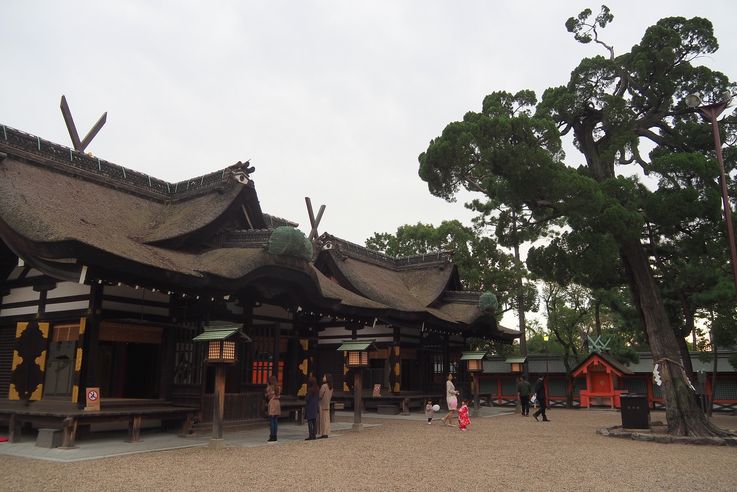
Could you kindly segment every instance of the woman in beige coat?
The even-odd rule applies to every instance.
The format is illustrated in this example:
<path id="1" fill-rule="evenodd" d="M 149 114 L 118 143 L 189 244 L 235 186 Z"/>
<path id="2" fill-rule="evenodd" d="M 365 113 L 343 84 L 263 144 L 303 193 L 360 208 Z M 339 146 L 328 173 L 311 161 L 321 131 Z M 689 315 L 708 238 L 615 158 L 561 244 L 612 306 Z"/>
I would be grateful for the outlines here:
<path id="1" fill-rule="evenodd" d="M 332 374 L 325 374 L 322 380 L 323 383 L 319 391 L 319 430 L 320 434 L 319 438 L 327 438 L 330 431 L 330 404 L 333 393 L 333 389 Z"/>
<path id="2" fill-rule="evenodd" d="M 266 389 L 265 394 L 268 404 L 268 408 L 267 413 L 269 421 L 270 436 L 269 437 L 268 442 L 273 442 L 277 441 L 278 419 L 281 413 L 280 394 L 281 389 L 278 383 L 276 376 L 273 375 L 269 377 L 269 383 Z"/>

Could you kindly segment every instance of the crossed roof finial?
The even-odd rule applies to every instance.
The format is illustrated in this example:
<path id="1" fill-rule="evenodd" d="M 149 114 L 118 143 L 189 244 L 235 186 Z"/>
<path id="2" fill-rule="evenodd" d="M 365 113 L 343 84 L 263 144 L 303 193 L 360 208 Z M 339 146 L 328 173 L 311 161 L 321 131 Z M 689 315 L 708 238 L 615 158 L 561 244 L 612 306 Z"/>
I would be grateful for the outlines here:
<path id="1" fill-rule="evenodd" d="M 72 141 L 73 146 L 76 151 L 83 152 L 100 130 L 106 121 L 107 113 L 106 111 L 93 126 L 82 141 L 80 139 L 72 115 L 65 97 L 62 94 L 60 107 L 69 133 Z"/>

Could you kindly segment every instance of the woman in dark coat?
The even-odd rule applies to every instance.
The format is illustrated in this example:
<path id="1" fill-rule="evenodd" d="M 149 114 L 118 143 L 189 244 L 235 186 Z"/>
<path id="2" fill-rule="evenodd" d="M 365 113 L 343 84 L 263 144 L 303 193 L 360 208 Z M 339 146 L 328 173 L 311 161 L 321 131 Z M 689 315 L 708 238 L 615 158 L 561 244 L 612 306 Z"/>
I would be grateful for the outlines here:
<path id="1" fill-rule="evenodd" d="M 319 388 L 315 377 L 310 377 L 308 380 L 305 404 L 305 419 L 307 420 L 309 437 L 304 440 L 316 440 L 317 420 L 319 413 Z"/>
<path id="2" fill-rule="evenodd" d="M 543 377 L 539 377 L 537 381 L 535 387 L 535 393 L 538 406 L 539 404 L 539 409 L 532 415 L 537 421 L 539 415 L 542 415 L 544 421 L 549 421 L 546 415 L 546 396 L 544 382 Z"/>

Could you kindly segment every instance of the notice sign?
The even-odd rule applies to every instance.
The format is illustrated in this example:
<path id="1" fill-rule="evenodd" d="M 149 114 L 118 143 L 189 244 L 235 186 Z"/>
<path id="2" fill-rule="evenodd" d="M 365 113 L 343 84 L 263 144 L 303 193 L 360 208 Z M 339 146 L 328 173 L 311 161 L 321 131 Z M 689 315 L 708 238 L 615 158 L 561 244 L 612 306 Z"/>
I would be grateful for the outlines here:
<path id="1" fill-rule="evenodd" d="M 86 389 L 86 402 L 85 411 L 100 411 L 100 387 L 91 387 Z"/>

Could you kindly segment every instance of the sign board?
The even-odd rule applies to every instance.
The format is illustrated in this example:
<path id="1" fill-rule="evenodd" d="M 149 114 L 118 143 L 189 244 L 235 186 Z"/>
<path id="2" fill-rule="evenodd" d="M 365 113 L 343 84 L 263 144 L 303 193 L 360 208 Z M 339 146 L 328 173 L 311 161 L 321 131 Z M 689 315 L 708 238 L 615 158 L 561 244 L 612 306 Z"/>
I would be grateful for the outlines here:
<path id="1" fill-rule="evenodd" d="M 380 397 L 381 395 L 381 384 L 374 384 L 373 389 L 373 397 Z"/>
<path id="2" fill-rule="evenodd" d="M 100 411 L 100 402 L 101 396 L 99 387 L 91 387 L 86 389 L 86 402 L 85 411 Z"/>

